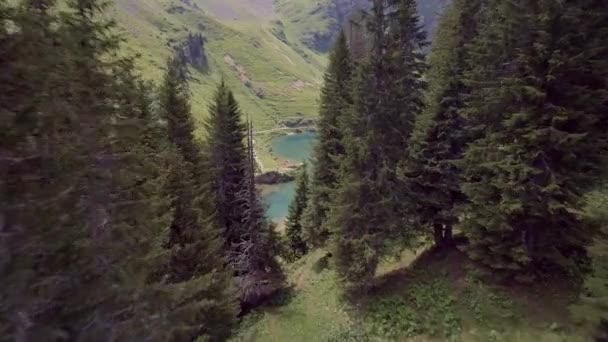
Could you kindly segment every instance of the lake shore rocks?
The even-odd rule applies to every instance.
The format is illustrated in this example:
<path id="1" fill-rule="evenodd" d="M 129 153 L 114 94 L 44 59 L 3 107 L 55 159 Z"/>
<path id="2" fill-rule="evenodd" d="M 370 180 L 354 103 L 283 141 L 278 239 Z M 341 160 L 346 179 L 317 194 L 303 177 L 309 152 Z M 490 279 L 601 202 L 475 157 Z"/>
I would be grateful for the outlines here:
<path id="1" fill-rule="evenodd" d="M 289 173 L 285 173 L 277 171 L 269 171 L 256 176 L 255 180 L 257 184 L 271 184 L 269 185 L 276 184 L 285 183 L 289 182 L 294 181 L 295 177 Z"/>

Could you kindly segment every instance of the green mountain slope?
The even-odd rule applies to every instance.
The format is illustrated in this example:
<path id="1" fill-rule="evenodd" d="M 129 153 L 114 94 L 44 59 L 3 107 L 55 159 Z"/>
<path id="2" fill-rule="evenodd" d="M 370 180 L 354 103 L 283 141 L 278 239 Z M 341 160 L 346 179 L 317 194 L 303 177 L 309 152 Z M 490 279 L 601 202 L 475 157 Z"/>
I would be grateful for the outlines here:
<path id="1" fill-rule="evenodd" d="M 315 118 L 317 110 L 317 101 L 326 62 L 326 54 L 339 28 L 345 25 L 353 8 L 369 6 L 368 0 L 115 0 L 115 9 L 113 15 L 124 30 L 128 42 L 127 50 L 140 56 L 138 62 L 145 78 L 158 81 L 163 74 L 166 60 L 176 49 L 185 51 L 186 56 L 196 55 L 198 61 L 191 61 L 191 83 L 193 113 L 199 122 L 207 115 L 207 106 L 216 85 L 222 78 L 232 88 L 244 112 L 251 117 L 257 131 L 266 131 L 281 127 L 283 121 L 295 118 Z M 268 143 L 270 135 L 259 136 L 257 149 L 266 170 L 277 167 L 277 160 L 272 157 Z M 421 5 L 421 12 L 429 29 L 433 28 L 436 14 L 447 0 L 424 1 Z M 206 67 L 196 67 L 197 62 L 203 63 Z"/>
<path id="2" fill-rule="evenodd" d="M 340 28 L 347 27 L 350 16 L 353 11 L 359 9 L 369 9 L 372 1 L 366 0 L 275 0 L 275 9 L 278 14 L 286 23 L 288 36 L 294 40 L 315 51 L 325 52 L 330 49 Z M 451 0 L 418 0 L 419 11 L 426 30 L 431 33 L 435 28 L 438 17 L 442 9 Z"/>
<path id="3" fill-rule="evenodd" d="M 174 49 L 184 45 L 189 34 L 200 33 L 204 38 L 204 52 L 208 61 L 208 70 L 202 71 L 191 68 L 191 85 L 193 96 L 193 110 L 198 119 L 206 115 L 207 103 L 215 84 L 223 78 L 235 92 L 243 110 L 251 116 L 258 130 L 273 128 L 284 118 L 298 115 L 313 116 L 316 111 L 316 98 L 322 80 L 323 56 L 318 56 L 314 63 L 309 63 L 290 47 L 272 34 L 269 26 L 263 20 L 247 23 L 247 27 L 239 30 L 209 16 L 196 1 L 150 0 L 144 1 L 116 0 L 116 18 L 127 34 L 128 48 L 141 56 L 139 62 L 145 77 L 155 80 L 159 79 L 164 69 L 164 62 Z"/>

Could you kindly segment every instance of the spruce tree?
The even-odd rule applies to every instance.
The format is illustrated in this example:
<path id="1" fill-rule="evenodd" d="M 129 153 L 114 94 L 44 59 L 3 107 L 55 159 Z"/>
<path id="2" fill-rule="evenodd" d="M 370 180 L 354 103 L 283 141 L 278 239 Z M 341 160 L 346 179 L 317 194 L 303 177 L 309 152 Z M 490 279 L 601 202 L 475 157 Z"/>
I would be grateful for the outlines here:
<path id="1" fill-rule="evenodd" d="M 140 270 L 152 248 L 151 244 L 134 241 L 129 232 L 140 230 L 148 237 L 160 226 L 123 217 L 127 205 L 138 206 L 143 217 L 155 210 L 141 199 L 149 195 L 147 188 L 137 187 L 128 198 L 122 191 L 133 179 L 125 174 L 136 166 L 131 162 L 136 157 L 122 155 L 118 144 L 126 136 L 122 128 L 127 126 L 120 118 L 132 119 L 132 112 L 124 106 L 114 70 L 129 71 L 128 61 L 115 56 L 118 40 L 111 32 L 111 25 L 99 15 L 104 4 L 71 2 L 67 10 L 59 14 L 52 1 L 25 1 L 11 12 L 14 29 L 3 40 L 7 45 L 2 58 L 5 78 L 2 120 L 8 127 L 7 143 L 8 151 L 3 188 L 3 230 L 6 234 L 6 263 L 2 270 L 6 285 L 3 289 L 3 316 L 14 317 L 9 333 L 17 339 L 33 340 L 48 338 L 89 339 L 93 336 L 121 335 L 126 326 L 145 316 L 132 304 L 142 291 L 144 273 L 132 272 L 130 280 L 122 276 L 132 270 Z M 124 258 L 121 247 L 132 246 L 130 258 Z M 104 195 L 96 190 L 104 185 Z M 36 51 L 47 51 L 42 58 Z M 135 130 L 128 137 L 139 135 Z M 123 312 L 119 319 L 116 312 Z"/>
<path id="2" fill-rule="evenodd" d="M 61 339 L 85 340 L 119 338 L 149 339 L 153 334 L 147 327 L 163 325 L 150 297 L 155 288 L 147 282 L 148 269 L 154 268 L 160 252 L 158 240 L 167 223 L 161 191 L 162 170 L 156 167 L 159 161 L 157 150 L 144 147 L 146 132 L 153 123 L 135 99 L 140 95 L 131 61 L 118 56 L 119 39 L 112 34 L 113 26 L 102 14 L 105 4 L 94 1 L 70 1 L 68 7 L 56 8 L 53 1 L 27 1 L 10 12 L 15 29 L 1 39 L 4 47 L 0 64 L 3 80 L 2 116 L 8 132 L 1 145 L 9 147 L 10 154 L 4 154 L 2 193 L 3 238 L 1 248 L 4 262 L 0 268 L 5 285 L 2 289 L 2 317 L 11 317 L 10 328 L 2 327 L 3 336 L 11 336 L 18 340 Z M 46 51 L 41 57 L 36 51 Z"/>
<path id="3" fill-rule="evenodd" d="M 468 83 L 472 88 L 472 95 L 466 112 L 473 125 L 471 130 L 479 138 L 469 145 L 461 164 L 465 181 L 462 189 L 469 199 L 462 212 L 462 222 L 458 225 L 470 240 L 467 250 L 470 257 L 493 269 L 495 274 L 514 275 L 523 280 L 538 272 L 557 270 L 575 272 L 586 269 L 585 247 L 594 236 L 581 219 L 581 195 L 594 185 L 603 165 L 602 160 L 606 155 L 606 103 L 607 46 L 602 41 L 607 29 L 607 7 L 596 0 L 562 3 L 554 1 L 498 0 L 491 2 L 483 29 L 473 45 L 471 65 L 475 66 L 468 75 Z"/>
<path id="4" fill-rule="evenodd" d="M 383 199 L 381 194 L 377 192 L 371 177 L 370 171 L 371 148 L 369 139 L 366 135 L 367 130 L 366 109 L 374 105 L 373 82 L 369 76 L 370 70 L 369 65 L 363 65 L 357 70 L 353 82 L 355 86 L 353 112 L 348 124 L 344 141 L 346 148 L 346 155 L 342 165 L 339 188 L 333 193 L 334 201 L 329 216 L 329 224 L 332 229 L 332 234 L 330 246 L 336 270 L 341 277 L 347 287 L 354 289 L 367 285 L 373 276 L 380 257 L 380 249 L 383 244 L 381 203 Z"/>
<path id="5" fill-rule="evenodd" d="M 259 305 L 262 300 L 267 299 L 272 295 L 283 285 L 284 277 L 281 269 L 276 259 L 277 249 L 277 238 L 274 232 L 274 225 L 270 224 L 265 217 L 265 212 L 258 195 L 255 182 L 255 160 L 253 142 L 253 124 L 249 123 L 247 134 L 247 157 L 245 161 L 245 176 L 238 195 L 238 201 L 241 209 L 243 234 L 239 243 L 235 244 L 232 253 L 237 282 L 240 291 L 242 306 L 246 308 Z"/>
<path id="6" fill-rule="evenodd" d="M 402 211 L 404 192 L 397 175 L 397 167 L 407 150 L 407 142 L 411 133 L 413 120 L 420 110 L 424 82 L 420 79 L 425 67 L 421 52 L 424 45 L 424 34 L 421 30 L 413 1 L 401 1 L 388 8 L 383 0 L 374 1 L 371 17 L 368 21 L 371 43 L 369 61 L 360 65 L 355 82 L 353 97 L 354 103 L 351 115 L 346 118 L 344 144 L 347 153 L 341 166 L 340 183 L 331 217 L 331 226 L 335 235 L 332 245 L 337 270 L 347 285 L 366 286 L 373 277 L 380 258 L 394 248 L 410 243 L 413 231 L 403 229 Z"/>
<path id="7" fill-rule="evenodd" d="M 217 221 L 223 232 L 226 250 L 230 250 L 234 244 L 239 242 L 243 233 L 241 221 L 242 217 L 240 210 L 238 195 L 246 175 L 246 162 L 247 154 L 245 145 L 246 127 L 241 120 L 241 113 L 232 93 L 222 81 L 216 91 L 209 110 L 209 116 L 205 122 L 205 126 L 207 130 L 206 145 L 209 149 L 209 153 L 206 167 L 211 171 L 211 187 L 215 200 L 215 206 L 217 213 Z"/>
<path id="8" fill-rule="evenodd" d="M 210 114 L 206 122 L 207 134 L 206 145 L 209 149 L 206 168 L 212 173 L 210 187 L 214 196 L 218 222 L 225 238 L 224 251 L 236 278 L 242 305 L 251 306 L 258 304 L 260 300 L 275 292 L 282 284 L 282 273 L 275 257 L 276 245 L 275 236 L 271 226 L 264 217 L 264 211 L 255 187 L 255 162 L 253 147 L 252 129 L 243 124 L 240 110 L 232 92 L 222 82 L 218 87 L 210 108 Z"/>
<path id="9" fill-rule="evenodd" d="M 317 125 L 318 133 L 318 142 L 314 149 L 313 156 L 314 161 L 312 175 L 310 204 L 307 208 L 304 223 L 304 236 L 307 243 L 312 246 L 318 246 L 323 245 L 329 235 L 329 231 L 326 225 L 328 211 L 331 203 L 331 195 L 337 186 L 340 158 L 346 153 L 342 144 L 343 128 L 343 122 L 351 106 L 351 88 L 352 64 L 345 34 L 341 32 L 330 55 L 329 65 L 324 78 L 324 85 L 321 91 L 321 101 L 319 114 L 320 118 Z"/>
<path id="10" fill-rule="evenodd" d="M 378 138 L 381 145 L 384 162 L 391 173 L 399 162 L 403 160 L 409 149 L 409 140 L 412 133 L 415 119 L 422 111 L 424 96 L 423 92 L 426 87 L 426 83 L 423 76 L 428 68 L 425 61 L 424 50 L 427 45 L 426 36 L 418 14 L 415 0 L 392 0 L 387 10 L 387 32 L 384 45 L 386 52 L 378 62 L 377 77 L 382 78 L 379 84 L 383 87 L 379 90 L 384 98 L 381 104 L 381 119 L 376 120 L 377 130 L 382 131 Z"/>
<path id="11" fill-rule="evenodd" d="M 65 144 L 69 134 L 65 134 L 65 128 L 76 129 L 66 112 L 57 109 L 68 108 L 69 102 L 60 96 L 65 87 L 60 86 L 68 78 L 53 66 L 65 66 L 67 62 L 62 56 L 67 50 L 52 49 L 52 40 L 60 41 L 60 34 L 50 28 L 61 23 L 59 18 L 51 13 L 52 1 L 36 3 L 29 1 L 13 7 L 6 2 L 0 4 L 2 19 L 0 31 L 0 126 L 4 132 L 0 138 L 2 149 L 0 167 L 0 208 L 2 238 L 0 242 L 0 277 L 3 283 L 0 293 L 0 314 L 3 318 L 0 324 L 0 334 L 7 338 L 27 340 L 41 339 L 62 334 L 61 324 L 73 324 L 66 321 L 64 312 L 54 312 L 54 308 L 67 305 L 66 294 L 75 289 L 69 282 L 50 281 L 78 275 L 77 267 L 64 265 L 63 261 L 83 256 L 75 242 L 83 242 L 84 238 L 78 227 L 81 223 L 74 209 L 77 203 L 76 182 L 73 177 L 79 173 L 71 165 L 76 158 L 75 146 Z M 34 59 L 35 51 L 49 51 L 47 53 Z M 4 20 L 11 21 L 18 30 L 10 29 Z M 44 289 L 38 285 L 47 283 Z"/>
<path id="12" fill-rule="evenodd" d="M 175 59 L 171 59 L 160 92 L 160 105 L 163 117 L 167 123 L 168 138 L 174 151 L 171 157 L 170 175 L 167 190 L 172 197 L 173 216 L 167 246 L 170 250 L 171 256 L 166 269 L 167 280 L 178 295 L 178 299 L 171 303 L 172 309 L 170 320 L 175 324 L 172 330 L 172 338 L 179 340 L 190 340 L 197 337 L 213 340 L 223 340 L 228 336 L 236 314 L 230 273 L 225 267 L 225 260 L 222 253 L 223 241 L 220 228 L 209 215 L 214 212 L 213 203 L 207 199 L 210 194 L 204 182 L 202 152 L 194 137 L 194 126 L 190 111 L 189 98 L 189 90 L 182 74 L 181 66 Z"/>
<path id="13" fill-rule="evenodd" d="M 430 68 L 426 76 L 429 86 L 426 94 L 425 109 L 417 119 L 410 145 L 409 158 L 403 163 L 404 180 L 407 191 L 408 215 L 416 226 L 424 233 L 431 233 L 437 246 L 451 240 L 453 225 L 459 220 L 456 206 L 464 201 L 464 196 L 461 192 L 459 174 L 454 162 L 461 158 L 466 140 L 465 121 L 460 112 L 464 106 L 467 90 L 462 80 L 467 69 L 467 48 L 475 33 L 475 18 L 479 9 L 479 1 L 468 1 L 456 0 L 442 15 L 434 40 L 429 59 Z"/>
<path id="14" fill-rule="evenodd" d="M 297 177 L 296 184 L 296 194 L 289 206 L 286 227 L 286 231 L 288 254 L 288 260 L 292 261 L 299 258 L 307 253 L 307 247 L 302 235 L 303 235 L 303 215 L 308 205 L 309 187 L 309 179 L 306 162 L 304 163 Z"/>

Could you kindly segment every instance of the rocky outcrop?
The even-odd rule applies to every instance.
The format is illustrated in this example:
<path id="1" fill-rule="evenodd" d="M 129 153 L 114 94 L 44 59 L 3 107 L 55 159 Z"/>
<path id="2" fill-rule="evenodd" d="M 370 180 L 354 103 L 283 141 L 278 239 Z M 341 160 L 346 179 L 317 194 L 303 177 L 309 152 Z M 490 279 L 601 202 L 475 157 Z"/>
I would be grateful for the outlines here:
<path id="1" fill-rule="evenodd" d="M 289 44 L 288 40 L 285 33 L 285 28 L 283 22 L 280 20 L 275 20 L 271 22 L 272 26 L 270 30 L 273 35 L 278 39 L 284 43 Z"/>
<path id="2" fill-rule="evenodd" d="M 333 45 L 336 36 L 340 29 L 346 25 L 351 14 L 355 9 L 368 8 L 370 3 L 368 0 L 331 0 L 326 3 L 318 3 L 308 12 L 312 16 L 317 16 L 325 19 L 329 24 L 327 29 L 319 28 L 311 28 L 311 30 L 304 32 L 301 39 L 304 44 L 315 51 L 325 52 L 329 51 Z"/>
<path id="3" fill-rule="evenodd" d="M 291 23 L 295 25 L 303 27 L 302 33 L 300 39 L 303 44 L 314 50 L 321 52 L 327 52 L 333 45 L 335 37 L 341 28 L 349 31 L 348 25 L 352 15 L 361 10 L 369 10 L 371 6 L 371 1 L 367 0 L 328 0 L 314 2 L 314 4 L 306 9 L 307 13 Z M 431 36 L 436 27 L 438 19 L 443 9 L 452 0 L 417 0 L 418 8 L 424 28 Z M 315 18 L 309 21 L 313 22 L 324 21 L 327 25 L 306 26 L 304 18 Z"/>
<path id="4" fill-rule="evenodd" d="M 281 125 L 285 127 L 292 128 L 305 128 L 310 127 L 315 125 L 315 120 L 310 118 L 296 117 L 292 117 L 294 118 L 288 118 L 281 121 L 280 124 Z"/>
<path id="5" fill-rule="evenodd" d="M 295 177 L 294 176 L 276 171 L 271 171 L 258 175 L 255 180 L 257 184 L 268 184 L 268 185 L 284 183 L 294 181 Z"/>
<path id="6" fill-rule="evenodd" d="M 208 60 L 206 55 L 205 46 L 205 39 L 200 33 L 196 34 L 189 33 L 186 39 L 180 45 L 176 47 L 177 53 L 183 64 L 188 64 L 200 71 L 208 71 L 209 67 Z"/>

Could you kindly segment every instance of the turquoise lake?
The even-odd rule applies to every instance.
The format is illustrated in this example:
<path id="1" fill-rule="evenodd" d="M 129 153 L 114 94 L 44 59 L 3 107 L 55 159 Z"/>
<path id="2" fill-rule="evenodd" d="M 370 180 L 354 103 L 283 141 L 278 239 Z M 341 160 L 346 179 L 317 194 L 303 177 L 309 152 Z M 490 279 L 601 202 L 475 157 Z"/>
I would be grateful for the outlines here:
<path id="1" fill-rule="evenodd" d="M 278 157 L 297 162 L 304 162 L 310 157 L 316 137 L 316 133 L 309 132 L 282 136 L 276 138 L 271 141 L 273 151 Z M 264 186 L 262 197 L 267 209 L 266 216 L 273 221 L 281 221 L 287 216 L 289 204 L 295 195 L 295 182 L 290 182 L 276 185 Z"/>
<path id="2" fill-rule="evenodd" d="M 267 207 L 266 214 L 267 218 L 275 221 L 284 219 L 287 216 L 289 204 L 295 195 L 295 182 L 290 182 L 281 184 L 269 186 L 270 190 L 263 195 L 263 199 Z"/>
<path id="3" fill-rule="evenodd" d="M 279 136 L 271 141 L 272 150 L 278 157 L 289 160 L 299 162 L 304 162 L 310 157 L 316 137 L 316 132 L 305 132 L 297 134 Z"/>

